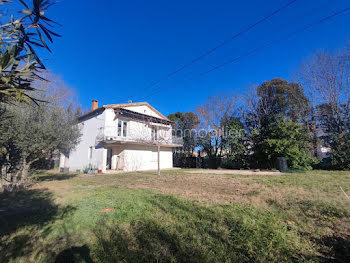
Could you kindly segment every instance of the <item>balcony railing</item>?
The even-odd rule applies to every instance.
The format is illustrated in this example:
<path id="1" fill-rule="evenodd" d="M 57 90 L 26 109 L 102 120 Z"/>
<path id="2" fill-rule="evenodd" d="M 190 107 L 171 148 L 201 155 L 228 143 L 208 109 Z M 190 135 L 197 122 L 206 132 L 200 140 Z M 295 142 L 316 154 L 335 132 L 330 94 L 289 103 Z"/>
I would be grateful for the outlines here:
<path id="1" fill-rule="evenodd" d="M 183 137 L 167 136 L 167 138 L 158 135 L 157 139 L 152 138 L 151 133 L 149 134 L 142 134 L 146 132 L 140 132 L 140 135 L 133 133 L 133 136 L 128 136 L 129 134 L 128 133 L 126 137 L 122 136 L 118 136 L 116 127 L 110 127 L 106 126 L 108 127 L 102 127 L 100 128 L 96 137 L 96 144 L 100 143 L 101 142 L 129 142 L 146 144 L 150 144 L 173 145 L 179 145 L 179 147 L 182 147 L 183 143 Z"/>
<path id="2" fill-rule="evenodd" d="M 183 145 L 183 138 L 181 137 L 172 136 L 172 144 L 182 145 L 181 146 Z"/>
<path id="3" fill-rule="evenodd" d="M 101 127 L 98 129 L 98 133 L 96 137 L 96 140 L 100 142 L 103 141 L 109 140 L 120 139 L 121 137 L 119 136 L 118 138 L 117 133 L 117 128 L 115 127 L 111 127 L 105 126 L 107 127 Z"/>

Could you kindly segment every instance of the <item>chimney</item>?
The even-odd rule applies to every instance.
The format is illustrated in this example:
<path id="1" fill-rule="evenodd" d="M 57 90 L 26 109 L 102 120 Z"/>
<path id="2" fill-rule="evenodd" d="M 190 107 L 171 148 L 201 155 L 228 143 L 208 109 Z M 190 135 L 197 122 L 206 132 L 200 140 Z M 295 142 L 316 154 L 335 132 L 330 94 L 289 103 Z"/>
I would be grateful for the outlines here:
<path id="1" fill-rule="evenodd" d="M 98 101 L 96 100 L 92 100 L 92 105 L 91 110 L 93 111 L 97 109 L 98 107 Z"/>

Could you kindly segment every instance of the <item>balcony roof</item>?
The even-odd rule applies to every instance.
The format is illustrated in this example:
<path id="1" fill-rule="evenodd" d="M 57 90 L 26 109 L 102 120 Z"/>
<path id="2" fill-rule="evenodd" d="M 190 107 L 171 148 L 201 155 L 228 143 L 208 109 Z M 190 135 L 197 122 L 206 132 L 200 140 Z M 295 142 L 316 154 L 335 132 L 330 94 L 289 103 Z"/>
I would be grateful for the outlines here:
<path id="1" fill-rule="evenodd" d="M 102 140 L 102 142 L 107 145 L 123 145 L 127 144 L 138 145 L 157 146 L 158 146 L 158 143 L 155 141 L 145 141 L 129 140 L 113 139 L 107 140 L 109 139 L 106 139 Z M 174 148 L 178 148 L 183 147 L 183 145 L 179 143 L 165 142 L 159 142 L 159 146 L 163 147 Z"/>
<path id="2" fill-rule="evenodd" d="M 154 118 L 165 120 L 171 122 L 170 120 L 153 107 L 148 103 L 146 102 L 137 102 L 135 103 L 131 103 L 111 104 L 107 104 L 100 107 L 81 116 L 77 119 L 81 120 L 86 119 L 84 118 L 89 117 L 104 111 L 106 109 L 123 109 L 128 107 L 137 106 L 145 106 L 149 107 L 152 111 L 156 112 L 161 118 L 155 117 Z M 139 113 L 139 114 L 147 116 L 151 116 L 145 114 Z"/>
<path id="3" fill-rule="evenodd" d="M 120 116 L 146 122 L 151 123 L 158 123 L 168 125 L 173 125 L 174 123 L 175 122 L 168 120 L 170 119 L 163 119 L 156 117 L 140 113 L 129 110 L 122 108 L 117 108 L 115 109 L 114 109 L 116 116 L 115 114 L 115 119 L 119 117 Z"/>

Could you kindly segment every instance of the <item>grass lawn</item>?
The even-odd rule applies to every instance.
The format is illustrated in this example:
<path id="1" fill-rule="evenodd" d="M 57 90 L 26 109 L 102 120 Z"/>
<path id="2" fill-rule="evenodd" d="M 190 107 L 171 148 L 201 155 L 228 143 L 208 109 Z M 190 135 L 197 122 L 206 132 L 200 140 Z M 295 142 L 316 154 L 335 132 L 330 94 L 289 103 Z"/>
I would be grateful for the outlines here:
<path id="1" fill-rule="evenodd" d="M 269 175 L 243 175 L 200 173 L 189 173 L 185 170 L 163 171 L 160 177 L 150 172 L 91 176 L 87 175 L 46 173 L 36 175 L 38 182 L 29 189 L 10 194 L 0 194 L 0 262 L 202 262 L 350 262 L 350 201 L 340 187 L 350 196 L 350 172 L 316 171 L 297 173 Z"/>

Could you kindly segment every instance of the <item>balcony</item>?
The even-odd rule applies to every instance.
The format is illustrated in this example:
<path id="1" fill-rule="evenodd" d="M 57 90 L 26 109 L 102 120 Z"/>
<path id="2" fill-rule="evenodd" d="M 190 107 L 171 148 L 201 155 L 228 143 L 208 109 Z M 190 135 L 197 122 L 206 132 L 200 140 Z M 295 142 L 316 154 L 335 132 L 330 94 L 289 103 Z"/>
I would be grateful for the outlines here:
<path id="1" fill-rule="evenodd" d="M 96 137 L 96 144 L 100 143 L 113 144 L 125 144 L 130 143 L 130 144 L 153 145 L 159 145 L 175 147 L 183 147 L 183 138 L 169 135 L 169 133 L 163 136 L 159 134 L 157 139 L 152 138 L 150 129 L 146 130 L 135 132 L 137 131 L 131 132 L 133 131 L 128 130 L 127 136 L 118 136 L 116 127 L 110 127 L 106 126 L 100 128 Z"/>
<path id="2" fill-rule="evenodd" d="M 181 145 L 182 148 L 183 144 L 183 138 L 181 137 L 172 136 L 171 138 L 172 144 L 177 145 Z"/>

